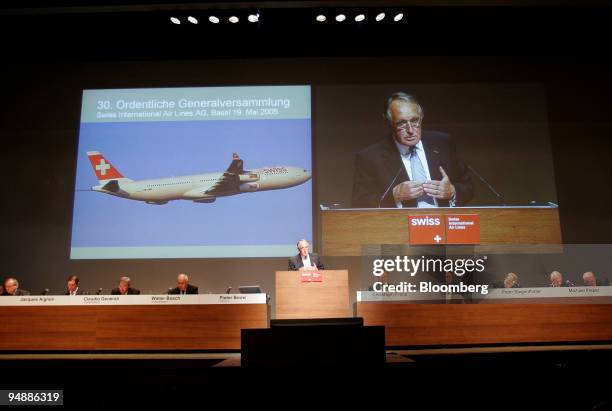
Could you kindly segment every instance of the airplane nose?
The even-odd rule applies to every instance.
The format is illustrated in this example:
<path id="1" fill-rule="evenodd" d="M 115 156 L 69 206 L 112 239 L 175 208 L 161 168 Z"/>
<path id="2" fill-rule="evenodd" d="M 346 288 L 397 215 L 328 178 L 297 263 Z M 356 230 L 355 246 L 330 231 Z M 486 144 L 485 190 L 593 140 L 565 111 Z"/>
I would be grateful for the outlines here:
<path id="1" fill-rule="evenodd" d="M 310 179 L 311 177 L 311 172 L 310 172 L 306 170 L 304 170 L 303 173 L 304 177 L 304 181 L 306 181 Z"/>

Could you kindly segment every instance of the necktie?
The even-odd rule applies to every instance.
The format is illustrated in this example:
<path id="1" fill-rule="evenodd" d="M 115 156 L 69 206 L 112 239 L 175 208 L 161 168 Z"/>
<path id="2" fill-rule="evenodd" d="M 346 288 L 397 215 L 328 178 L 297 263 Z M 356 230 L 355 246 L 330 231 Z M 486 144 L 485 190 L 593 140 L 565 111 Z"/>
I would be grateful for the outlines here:
<path id="1" fill-rule="evenodd" d="M 418 155 L 416 147 L 411 147 L 409 153 L 410 162 L 412 175 L 412 181 L 419 182 L 424 182 L 427 180 L 427 176 L 421 161 Z M 424 194 L 417 199 L 417 206 L 422 207 L 434 207 L 435 205 L 433 198 L 428 195 Z"/>

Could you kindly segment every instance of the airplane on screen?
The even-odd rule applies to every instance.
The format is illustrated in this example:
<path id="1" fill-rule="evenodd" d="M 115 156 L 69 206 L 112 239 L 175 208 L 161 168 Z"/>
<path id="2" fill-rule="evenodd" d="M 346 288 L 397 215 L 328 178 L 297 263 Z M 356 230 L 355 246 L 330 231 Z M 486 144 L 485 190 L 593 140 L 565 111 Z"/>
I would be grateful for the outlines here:
<path id="1" fill-rule="evenodd" d="M 141 180 L 133 180 L 125 177 L 99 151 L 89 151 L 87 154 L 100 185 L 91 187 L 91 190 L 123 198 L 145 202 L 149 204 L 162 205 L 174 200 L 189 200 L 199 203 L 212 203 L 219 197 L 262 191 L 283 189 L 299 185 L 311 179 L 311 172 L 299 167 L 280 166 L 274 167 L 266 167 L 250 170 L 244 170 L 243 161 L 235 152 L 227 171 L 184 176 Z"/>

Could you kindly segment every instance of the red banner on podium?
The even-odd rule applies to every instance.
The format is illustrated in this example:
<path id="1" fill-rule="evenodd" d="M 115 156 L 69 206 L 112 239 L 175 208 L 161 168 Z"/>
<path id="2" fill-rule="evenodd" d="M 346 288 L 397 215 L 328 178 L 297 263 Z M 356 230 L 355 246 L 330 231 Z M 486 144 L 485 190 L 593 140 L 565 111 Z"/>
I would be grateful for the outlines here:
<path id="1" fill-rule="evenodd" d="M 455 214 L 446 216 L 438 215 L 412 215 L 408 217 L 409 245 L 442 245 L 446 244 L 465 245 L 480 244 L 480 220 L 478 214 Z"/>
<path id="2" fill-rule="evenodd" d="M 445 222 L 441 215 L 420 215 L 416 216 L 408 216 L 409 242 L 412 245 L 445 244 Z"/>
<path id="3" fill-rule="evenodd" d="M 446 236 L 447 244 L 480 244 L 480 221 L 479 216 L 475 214 L 469 215 L 446 215 Z"/>
<path id="4" fill-rule="evenodd" d="M 305 270 L 300 272 L 300 276 L 301 282 L 322 282 L 323 280 L 323 273 L 316 271 L 307 271 Z"/>

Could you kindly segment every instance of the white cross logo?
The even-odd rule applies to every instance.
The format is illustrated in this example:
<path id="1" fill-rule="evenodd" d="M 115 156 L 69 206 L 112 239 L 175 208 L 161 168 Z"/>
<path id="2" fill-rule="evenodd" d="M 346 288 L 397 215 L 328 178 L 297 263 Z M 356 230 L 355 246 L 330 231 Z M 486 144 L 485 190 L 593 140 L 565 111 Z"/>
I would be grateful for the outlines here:
<path id="1" fill-rule="evenodd" d="M 104 158 L 102 158 L 99 164 L 95 166 L 96 170 L 100 171 L 101 176 L 102 175 L 105 175 L 107 170 L 111 168 L 110 164 L 108 164 L 106 163 Z"/>
<path id="2" fill-rule="evenodd" d="M 437 234 L 434 238 L 435 242 L 438 243 L 440 242 L 442 238 Z"/>

